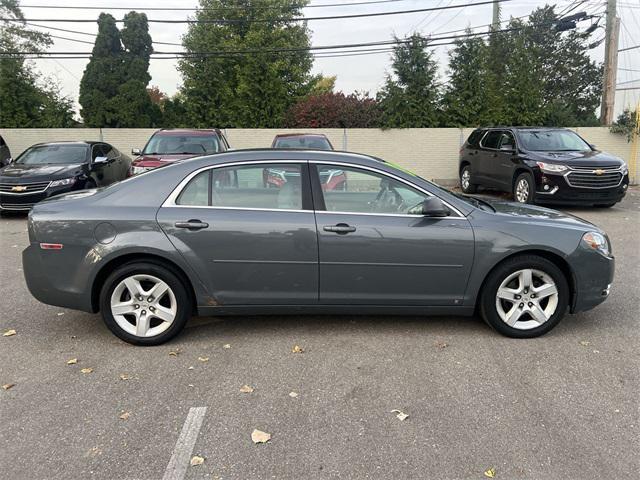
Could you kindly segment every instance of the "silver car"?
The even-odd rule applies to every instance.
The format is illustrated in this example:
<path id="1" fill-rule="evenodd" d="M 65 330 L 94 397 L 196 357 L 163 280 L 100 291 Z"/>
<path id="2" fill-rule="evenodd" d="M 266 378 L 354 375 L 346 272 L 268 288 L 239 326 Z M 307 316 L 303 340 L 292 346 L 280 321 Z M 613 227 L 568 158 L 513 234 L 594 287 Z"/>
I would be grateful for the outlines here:
<path id="1" fill-rule="evenodd" d="M 177 335 L 191 315 L 283 314 L 317 313 L 342 314 L 480 315 L 501 334 L 519 338 L 537 337 L 551 330 L 566 314 L 591 309 L 606 299 L 613 279 L 614 261 L 606 233 L 586 221 L 545 208 L 459 196 L 379 159 L 357 154 L 314 151 L 247 150 L 230 152 L 184 161 L 134 177 L 106 188 L 57 197 L 37 205 L 29 214 L 29 246 L 23 253 L 24 272 L 31 294 L 44 303 L 101 314 L 108 327 L 120 338 L 135 345 L 157 345 Z M 293 172 L 278 187 L 264 184 L 264 170 Z M 340 170 L 348 180 L 344 190 L 327 188 L 327 172 Z"/>

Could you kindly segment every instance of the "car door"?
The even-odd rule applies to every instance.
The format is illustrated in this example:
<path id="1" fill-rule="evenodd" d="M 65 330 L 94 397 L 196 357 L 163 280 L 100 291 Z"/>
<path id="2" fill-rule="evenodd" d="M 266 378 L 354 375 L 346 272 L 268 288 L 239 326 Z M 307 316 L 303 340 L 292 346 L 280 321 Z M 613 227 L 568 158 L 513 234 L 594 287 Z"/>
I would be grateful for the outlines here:
<path id="1" fill-rule="evenodd" d="M 315 219 L 310 194 L 308 167 L 307 162 L 254 162 L 207 168 L 189 176 L 158 211 L 157 220 L 174 245 L 206 284 L 213 297 L 212 305 L 285 305 L 316 304 L 318 299 L 318 251 Z M 282 174 L 282 183 L 277 187 L 265 185 L 263 179 L 265 170 Z"/>
<path id="2" fill-rule="evenodd" d="M 480 140 L 479 166 L 480 174 L 479 176 L 482 180 L 481 184 L 492 187 L 500 187 L 500 182 L 495 178 L 496 166 L 499 162 L 498 153 L 498 145 L 503 131 L 491 130 Z"/>
<path id="3" fill-rule="evenodd" d="M 461 304 L 474 256 L 474 238 L 472 228 L 466 218 L 452 209 L 451 215 L 444 218 L 429 218 L 408 213 L 410 208 L 423 202 L 430 194 L 396 177 L 369 167 L 356 167 L 325 162 L 311 165 L 318 231 L 320 274 L 320 304 L 418 305 L 453 306 Z M 347 180 L 344 190 L 329 190 L 322 187 L 320 179 L 338 168 L 343 172 Z"/>
<path id="4" fill-rule="evenodd" d="M 90 175 L 98 187 L 106 186 L 112 183 L 107 162 L 96 162 L 96 159 L 100 157 L 106 157 L 107 153 L 107 146 L 104 144 L 93 144 L 91 150 L 91 154 Z"/>

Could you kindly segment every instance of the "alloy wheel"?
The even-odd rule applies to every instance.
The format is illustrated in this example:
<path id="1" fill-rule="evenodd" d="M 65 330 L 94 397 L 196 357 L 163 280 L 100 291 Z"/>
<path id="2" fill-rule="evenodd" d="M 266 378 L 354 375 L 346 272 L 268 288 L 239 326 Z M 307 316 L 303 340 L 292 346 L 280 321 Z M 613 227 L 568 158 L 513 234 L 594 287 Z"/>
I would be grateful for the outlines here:
<path id="1" fill-rule="evenodd" d="M 465 190 L 469 188 L 470 182 L 470 173 L 468 169 L 464 169 L 462 173 L 461 178 L 461 185 L 463 190 Z"/>
<path id="2" fill-rule="evenodd" d="M 135 274 L 121 280 L 114 289 L 110 301 L 111 313 L 118 326 L 128 333 L 140 337 L 151 337 L 161 334 L 169 328 L 176 318 L 177 312 L 177 302 L 175 294 L 166 282 L 154 276 L 145 274 Z"/>
<path id="3" fill-rule="evenodd" d="M 556 311 L 558 304 L 558 289 L 553 279 L 546 273 L 540 270 L 532 269 L 523 269 L 510 274 L 500 285 L 496 294 L 496 307 L 499 317 L 510 327 L 521 330 L 528 330 L 539 327 L 550 319 Z"/>
<path id="4" fill-rule="evenodd" d="M 520 179 L 516 187 L 516 200 L 521 203 L 527 203 L 529 196 L 529 183 L 525 178 Z"/>

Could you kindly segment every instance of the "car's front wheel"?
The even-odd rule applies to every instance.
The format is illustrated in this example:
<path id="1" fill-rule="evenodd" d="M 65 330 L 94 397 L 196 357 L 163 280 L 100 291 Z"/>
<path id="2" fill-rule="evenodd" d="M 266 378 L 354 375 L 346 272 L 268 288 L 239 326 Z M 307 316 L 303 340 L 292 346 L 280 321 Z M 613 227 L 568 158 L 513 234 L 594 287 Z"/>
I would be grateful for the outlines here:
<path id="1" fill-rule="evenodd" d="M 158 264 L 143 262 L 136 262 L 123 265 L 110 274 L 106 280 L 101 291 L 100 304 L 102 316 L 107 327 L 117 336 L 126 342 L 138 345 L 159 345 L 171 339 L 181 331 L 190 316 L 191 310 L 190 296 L 183 282 L 170 270 Z"/>
<path id="2" fill-rule="evenodd" d="M 469 165 L 465 165 L 462 169 L 460 173 L 460 182 L 461 188 L 464 193 L 471 194 L 477 192 L 477 184 L 472 183 L 471 170 Z"/>
<path id="3" fill-rule="evenodd" d="M 516 179 L 514 186 L 514 197 L 517 202 L 529 204 L 533 202 L 535 189 L 535 185 L 532 176 L 528 173 L 521 173 Z"/>
<path id="4" fill-rule="evenodd" d="M 545 258 L 534 255 L 523 255 L 512 258 L 500 265 L 490 274 L 485 283 L 480 301 L 480 308 L 483 319 L 496 330 L 504 335 L 515 338 L 532 338 L 545 334 L 557 325 L 565 315 L 569 302 L 570 290 L 563 272 L 553 263 Z"/>

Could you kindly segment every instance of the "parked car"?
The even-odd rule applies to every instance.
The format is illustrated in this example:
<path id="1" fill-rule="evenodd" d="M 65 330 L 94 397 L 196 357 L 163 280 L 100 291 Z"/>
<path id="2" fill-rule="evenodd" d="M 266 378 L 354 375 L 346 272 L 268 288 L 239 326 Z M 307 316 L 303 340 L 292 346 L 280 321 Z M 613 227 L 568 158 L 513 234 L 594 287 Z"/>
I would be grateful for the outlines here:
<path id="1" fill-rule="evenodd" d="M 29 291 L 44 303 L 101 314 L 108 327 L 122 340 L 139 345 L 160 344 L 177 335 L 192 314 L 209 315 L 256 314 L 356 314 L 473 315 L 477 310 L 498 332 L 518 339 L 539 336 L 554 328 L 567 312 L 589 310 L 607 299 L 614 274 L 614 259 L 607 234 L 589 222 L 545 208 L 499 201 L 487 202 L 454 194 L 406 171 L 365 155 L 329 152 L 266 149 L 229 152 L 177 163 L 82 196 L 64 195 L 46 201 L 32 209 L 28 225 L 30 244 L 23 254 L 23 269 Z M 262 181 L 262 170 L 285 167 L 299 171 L 298 181 L 287 181 L 279 188 L 266 188 Z M 322 173 L 338 168 L 347 172 L 351 178 L 345 192 L 318 189 Z M 226 186 L 217 179 L 234 179 Z"/>
<path id="2" fill-rule="evenodd" d="M 226 138 L 220 129 L 161 129 L 153 134 L 142 151 L 136 148 L 132 149 L 132 154 L 136 156 L 132 164 L 130 175 L 135 175 L 169 164 L 175 161 L 229 150 L 229 145 Z"/>
<path id="3" fill-rule="evenodd" d="M 11 157 L 11 153 L 9 147 L 1 135 L 0 138 L 0 168 L 5 166 L 11 163 L 12 158 Z"/>
<path id="4" fill-rule="evenodd" d="M 493 188 L 514 194 L 516 202 L 524 203 L 582 204 L 611 207 L 625 196 L 629 181 L 627 165 L 622 159 L 600 151 L 588 143 L 572 130 L 560 128 L 524 127 L 476 128 L 461 149 L 459 169 L 461 187 L 464 193 L 475 193 L 478 186 Z"/>
<path id="5" fill-rule="evenodd" d="M 276 135 L 272 143 L 272 148 L 296 149 L 334 150 L 332 145 L 328 138 L 322 134 L 292 133 Z M 339 169 L 335 169 L 330 172 L 326 172 L 321 178 L 321 185 L 324 190 L 345 190 L 347 183 L 346 173 Z M 275 171 L 271 169 L 265 169 L 263 173 L 265 187 L 280 188 L 286 180 L 285 176 L 298 175 L 294 170 L 285 168 Z"/>
<path id="6" fill-rule="evenodd" d="M 327 137 L 323 134 L 299 133 L 289 133 L 287 134 L 280 134 L 276 135 L 272 143 L 272 148 L 291 149 L 303 149 L 326 150 L 335 150 Z"/>
<path id="7" fill-rule="evenodd" d="M 36 144 L 28 148 L 11 164 L 0 169 L 0 210 L 29 210 L 37 203 L 47 198 L 64 193 L 106 186 L 126 178 L 131 164 L 131 159 L 109 144 L 102 142 L 56 142 Z"/>

